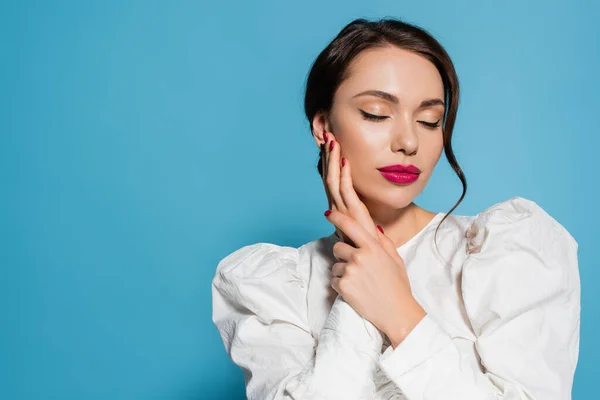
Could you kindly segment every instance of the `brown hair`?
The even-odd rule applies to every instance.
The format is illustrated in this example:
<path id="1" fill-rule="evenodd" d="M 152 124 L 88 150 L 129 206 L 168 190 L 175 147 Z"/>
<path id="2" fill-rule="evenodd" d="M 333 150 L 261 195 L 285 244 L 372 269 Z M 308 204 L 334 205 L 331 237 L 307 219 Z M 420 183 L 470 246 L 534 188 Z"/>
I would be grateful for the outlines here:
<path id="1" fill-rule="evenodd" d="M 465 196 L 467 188 L 466 178 L 455 157 L 451 140 L 459 102 L 459 81 L 452 61 L 442 45 L 426 30 L 395 18 L 388 17 L 375 21 L 369 21 L 362 18 L 356 19 L 346 25 L 334 39 L 326 46 L 313 63 L 307 78 L 304 104 L 305 114 L 312 129 L 312 121 L 318 111 L 330 111 L 335 92 L 341 83 L 348 78 L 348 67 L 352 60 L 363 50 L 393 45 L 420 55 L 433 63 L 439 72 L 444 86 L 446 108 L 442 125 L 444 152 L 452 168 L 462 183 L 463 189 L 462 194 L 457 202 L 444 217 L 436 229 L 436 236 L 439 227 L 447 217 L 462 201 Z M 317 166 L 318 172 L 322 177 L 322 149 Z"/>

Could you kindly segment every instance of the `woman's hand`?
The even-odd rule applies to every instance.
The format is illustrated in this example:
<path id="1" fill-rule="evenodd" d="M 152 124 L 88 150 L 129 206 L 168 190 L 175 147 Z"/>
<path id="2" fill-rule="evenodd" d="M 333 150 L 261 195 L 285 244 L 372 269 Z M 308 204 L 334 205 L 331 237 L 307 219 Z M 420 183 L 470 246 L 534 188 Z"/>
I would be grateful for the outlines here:
<path id="1" fill-rule="evenodd" d="M 338 142 L 336 142 L 333 134 L 329 132 L 324 132 L 324 136 L 325 142 L 322 146 L 323 154 L 322 160 L 323 182 L 329 205 L 329 209 L 338 211 L 351 217 L 363 226 L 373 237 L 377 237 L 378 230 L 373 221 L 366 207 L 358 197 L 354 190 L 350 174 L 350 168 L 348 164 L 347 174 L 341 174 L 342 162 L 347 163 L 347 160 L 341 160 L 341 148 Z M 352 244 L 348 237 L 336 226 L 336 232 L 343 241 L 347 243 Z"/>
<path id="2" fill-rule="evenodd" d="M 394 244 L 374 223 L 366 207 L 358 197 L 352 185 L 350 163 L 346 159 L 344 165 L 340 164 L 340 147 L 331 133 L 325 138 L 328 142 L 325 154 L 324 182 L 331 211 L 325 215 L 345 240 L 334 244 L 333 249 L 334 255 L 339 262 L 333 265 L 331 286 L 360 314 L 388 336 L 395 348 L 424 316 L 425 312 L 413 297 L 410 284 L 403 261 Z"/>
<path id="3" fill-rule="evenodd" d="M 426 314 L 418 302 L 414 299 L 404 263 L 391 239 L 378 230 L 376 239 L 352 218 L 336 210 L 330 212 L 326 212 L 327 219 L 346 234 L 356 247 L 344 242 L 336 242 L 333 247 L 333 253 L 338 262 L 333 265 L 331 286 L 338 293 L 361 315 L 372 323 L 389 338 L 394 348 L 404 339 Z"/>

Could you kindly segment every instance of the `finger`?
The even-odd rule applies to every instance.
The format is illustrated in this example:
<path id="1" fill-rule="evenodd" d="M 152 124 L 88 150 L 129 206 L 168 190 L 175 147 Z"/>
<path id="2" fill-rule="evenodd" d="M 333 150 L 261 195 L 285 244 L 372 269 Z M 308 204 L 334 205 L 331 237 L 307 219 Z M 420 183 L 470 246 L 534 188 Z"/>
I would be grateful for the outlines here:
<path id="1" fill-rule="evenodd" d="M 353 241 L 357 248 L 373 248 L 377 243 L 377 239 L 374 237 L 352 218 L 337 210 L 332 210 L 326 217 L 329 221 L 342 231 L 349 239 Z"/>
<path id="2" fill-rule="evenodd" d="M 340 290 L 339 283 L 341 278 L 337 277 L 333 277 L 331 280 L 330 286 L 339 294 L 340 294 Z"/>
<path id="3" fill-rule="evenodd" d="M 332 267 L 332 277 L 335 277 L 340 278 L 343 276 L 347 263 L 343 262 L 337 262 L 339 263 L 335 263 Z"/>
<path id="4" fill-rule="evenodd" d="M 377 229 L 375 223 L 374 223 L 368 210 L 364 204 L 359 198 L 354 189 L 351 176 L 351 167 L 349 161 L 346 159 L 344 164 L 341 168 L 340 187 L 340 193 L 344 203 L 346 205 L 347 209 L 357 222 L 363 226 L 373 237 L 377 238 Z"/>
<path id="5" fill-rule="evenodd" d="M 402 260 L 395 245 L 391 239 L 386 235 L 378 229 L 376 229 L 377 231 L 379 244 L 380 243 L 384 249 L 394 260 L 398 261 Z"/>
<path id="6" fill-rule="evenodd" d="M 327 174 L 326 179 L 328 187 L 334 203 L 339 211 L 345 213 L 347 212 L 347 208 L 343 201 L 339 190 L 340 180 L 340 160 L 339 156 L 340 148 L 339 143 L 336 142 L 334 136 L 330 135 L 330 144 L 327 148 L 328 155 L 327 168 Z"/>
<path id="7" fill-rule="evenodd" d="M 353 253 L 358 250 L 350 244 L 343 242 L 336 242 L 333 246 L 333 255 L 338 261 L 349 262 L 352 258 Z"/>
<path id="8" fill-rule="evenodd" d="M 338 234 L 342 239 L 344 243 L 346 243 L 355 248 L 357 247 L 354 242 L 338 228 L 336 228 L 336 232 L 338 232 Z"/>

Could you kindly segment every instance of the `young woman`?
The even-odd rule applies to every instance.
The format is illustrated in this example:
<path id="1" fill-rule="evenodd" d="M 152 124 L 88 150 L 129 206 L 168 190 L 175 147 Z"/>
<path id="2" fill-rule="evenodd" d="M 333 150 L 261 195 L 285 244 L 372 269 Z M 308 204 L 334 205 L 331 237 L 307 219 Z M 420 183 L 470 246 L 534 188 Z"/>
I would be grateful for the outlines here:
<path id="1" fill-rule="evenodd" d="M 451 138 L 459 100 L 459 83 L 452 61 L 439 42 L 421 28 L 390 18 L 372 22 L 360 18 L 348 24 L 315 60 L 306 83 L 305 110 L 316 143 L 322 148 L 318 167 L 330 205 L 324 216 L 336 227 L 335 233 L 295 248 L 266 243 L 248 245 L 220 260 L 213 282 L 213 318 L 230 357 L 244 372 L 248 399 L 360 399 L 461 400 L 506 399 L 569 400 L 578 357 L 580 317 L 580 287 L 576 241 L 563 226 L 532 201 L 517 196 L 493 205 L 474 216 L 458 216 L 425 210 L 412 202 L 426 185 L 443 151 L 463 185 L 463 192 L 453 211 L 466 195 L 466 180 L 453 154 Z"/>

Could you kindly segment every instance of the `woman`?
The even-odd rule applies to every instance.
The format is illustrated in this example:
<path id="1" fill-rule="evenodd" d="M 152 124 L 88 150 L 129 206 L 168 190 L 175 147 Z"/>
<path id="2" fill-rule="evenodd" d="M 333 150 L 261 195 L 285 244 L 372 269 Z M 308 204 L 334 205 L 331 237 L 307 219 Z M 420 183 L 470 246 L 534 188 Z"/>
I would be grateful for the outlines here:
<path id="1" fill-rule="evenodd" d="M 315 60 L 306 83 L 305 111 L 321 155 L 318 167 L 330 205 L 324 216 L 336 227 L 335 233 L 295 248 L 262 243 L 245 246 L 220 260 L 213 282 L 213 318 L 231 359 L 244 371 L 248 399 L 425 399 L 438 400 L 526 399 L 547 400 L 570 399 L 579 343 L 580 287 L 576 241 L 562 226 L 534 202 L 517 196 L 498 203 L 474 216 L 456 216 L 428 211 L 412 202 L 426 185 L 443 151 L 463 185 L 462 195 L 450 212 L 458 206 L 466 192 L 466 180 L 454 156 L 451 140 L 459 99 L 458 80 L 452 62 L 443 47 L 423 29 L 392 19 L 370 22 L 360 18 L 348 24 Z"/>

